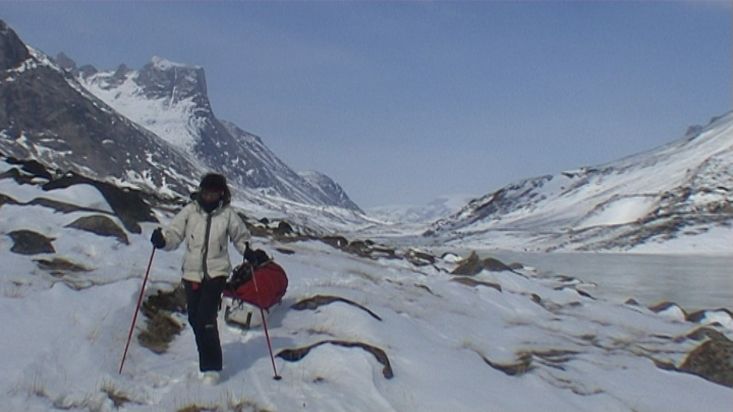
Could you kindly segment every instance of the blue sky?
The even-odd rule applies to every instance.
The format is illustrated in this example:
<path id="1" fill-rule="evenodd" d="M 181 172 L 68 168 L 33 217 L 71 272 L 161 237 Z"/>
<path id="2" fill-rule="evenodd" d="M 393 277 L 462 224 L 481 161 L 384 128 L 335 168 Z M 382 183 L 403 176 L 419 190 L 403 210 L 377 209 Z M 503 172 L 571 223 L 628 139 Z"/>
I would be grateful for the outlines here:
<path id="1" fill-rule="evenodd" d="M 211 105 L 219 118 L 226 119 L 259 136 L 281 158 L 296 170 L 316 169 L 333 177 L 361 207 L 390 204 L 421 204 L 445 194 L 462 193 L 480 196 L 520 179 L 614 160 L 682 137 L 688 125 L 701 124 L 733 108 L 733 55 L 732 8 L 728 2 L 568 2 L 5 2 L 0 5 L 0 16 L 29 44 L 53 56 L 62 50 L 80 64 L 90 63 L 99 68 L 113 68 L 122 63 L 138 69 L 154 55 L 205 67 Z"/>

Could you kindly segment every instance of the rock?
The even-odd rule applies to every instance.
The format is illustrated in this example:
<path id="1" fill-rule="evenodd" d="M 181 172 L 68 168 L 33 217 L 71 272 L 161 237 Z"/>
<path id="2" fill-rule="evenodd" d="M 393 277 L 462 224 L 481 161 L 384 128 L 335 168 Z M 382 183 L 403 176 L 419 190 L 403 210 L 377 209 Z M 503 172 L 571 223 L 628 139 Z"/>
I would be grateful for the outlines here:
<path id="1" fill-rule="evenodd" d="M 710 339 L 700 345 L 688 354 L 679 370 L 685 372 L 697 375 L 705 379 L 728 387 L 733 388 L 733 341 L 721 334 L 711 334 Z"/>
<path id="2" fill-rule="evenodd" d="M 1 207 L 5 204 L 15 205 L 19 203 L 16 200 L 9 196 L 0 193 L 0 207 Z"/>
<path id="3" fill-rule="evenodd" d="M 8 233 L 8 234 L 15 243 L 11 249 L 12 252 L 25 255 L 31 255 L 45 253 L 55 253 L 55 250 L 52 244 L 53 238 L 48 238 L 36 232 L 28 230 L 19 230 Z"/>
<path id="4" fill-rule="evenodd" d="M 30 57 L 30 53 L 21 40 L 17 35 L 4 21 L 0 20 L 0 71 L 5 71 L 14 68 Z"/>
<path id="5" fill-rule="evenodd" d="M 483 269 L 482 262 L 474 250 L 469 256 L 469 257 L 459 262 L 459 266 L 452 271 L 451 274 L 458 275 L 468 276 L 472 276 L 480 273 Z"/>
<path id="6" fill-rule="evenodd" d="M 701 310 L 691 313 L 686 316 L 686 320 L 692 322 L 699 323 L 708 316 L 708 314 L 724 313 L 728 315 L 729 318 L 733 319 L 733 313 L 729 310 L 725 308 L 721 308 L 714 310 Z"/>
<path id="7" fill-rule="evenodd" d="M 441 254 L 441 259 L 446 262 L 452 263 L 456 263 L 460 261 L 462 259 L 456 254 L 451 252 L 447 252 L 442 255 Z"/>
<path id="8" fill-rule="evenodd" d="M 469 277 L 461 276 L 456 276 L 450 279 L 452 281 L 473 287 L 476 286 L 485 286 L 490 287 L 502 292 L 502 289 L 500 285 L 492 282 L 479 281 Z"/>
<path id="9" fill-rule="evenodd" d="M 417 266 L 425 266 L 430 265 L 435 263 L 436 261 L 435 257 L 431 255 L 414 249 L 410 249 L 405 255 L 408 261 Z"/>
<path id="10" fill-rule="evenodd" d="M 340 302 L 348 304 L 358 308 L 366 312 L 371 316 L 380 321 L 383 319 L 367 308 L 357 303 L 347 299 L 335 296 L 321 295 L 317 295 L 312 297 L 302 300 L 291 306 L 292 309 L 297 310 L 314 310 L 321 306 L 336 302 Z"/>
<path id="11" fill-rule="evenodd" d="M 394 377 L 394 373 L 391 367 L 389 359 L 383 349 L 361 342 L 355 342 L 336 340 L 325 340 L 305 347 L 292 349 L 286 349 L 279 352 L 276 356 L 290 362 L 295 362 L 300 360 L 306 356 L 312 349 L 325 344 L 330 344 L 350 348 L 355 347 L 360 348 L 372 354 L 383 367 L 382 371 L 383 375 L 386 379 L 390 379 Z"/>
<path id="12" fill-rule="evenodd" d="M 669 315 L 671 317 L 683 319 L 687 317 L 685 310 L 675 303 L 673 302 L 664 301 L 649 307 L 650 310 L 656 313 L 666 312 L 665 315 Z"/>
<path id="13" fill-rule="evenodd" d="M 483 270 L 494 271 L 513 271 L 510 267 L 498 260 L 493 258 L 488 258 L 481 260 L 474 250 L 470 256 L 459 263 L 459 266 L 450 273 L 457 275 L 472 276 L 478 274 Z"/>
<path id="14" fill-rule="evenodd" d="M 329 245 L 333 247 L 341 249 L 346 247 L 349 243 L 347 239 L 341 236 L 325 236 L 320 239 L 320 240 Z"/>
<path id="15" fill-rule="evenodd" d="M 145 222 L 160 223 L 154 215 L 150 206 L 145 202 L 141 191 L 127 188 L 120 188 L 110 183 L 97 181 L 83 176 L 72 173 L 68 173 L 64 177 L 50 182 L 42 186 L 43 190 L 53 190 L 66 188 L 78 184 L 88 184 L 93 186 L 100 192 L 121 222 L 129 232 L 139 234 L 143 231 L 138 223 Z"/>
<path id="16" fill-rule="evenodd" d="M 359 256 L 366 257 L 370 257 L 371 253 L 371 245 L 365 241 L 359 240 L 354 240 L 348 244 L 345 250 L 350 253 L 355 254 Z"/>
<path id="17" fill-rule="evenodd" d="M 513 271 L 509 266 L 498 260 L 493 258 L 487 258 L 482 261 L 483 268 L 490 271 Z"/>
<path id="18" fill-rule="evenodd" d="M 285 236 L 294 232 L 294 231 L 292 227 L 289 223 L 285 221 L 281 221 L 278 225 L 276 231 L 275 229 L 275 234 L 282 236 Z"/>
<path id="19" fill-rule="evenodd" d="M 502 372 L 509 376 L 520 376 L 526 373 L 532 369 L 532 353 L 519 353 L 515 362 L 510 364 L 501 364 L 494 362 L 482 355 L 480 355 L 486 364 L 487 364 L 493 368 Z"/>
<path id="20" fill-rule="evenodd" d="M 625 303 L 625 304 L 633 306 L 639 306 L 639 302 L 632 298 L 629 298 Z"/>
<path id="21" fill-rule="evenodd" d="M 35 261 L 40 269 L 47 271 L 52 275 L 59 276 L 69 272 L 86 272 L 91 270 L 91 269 L 79 264 L 70 261 L 64 258 L 55 257 L 51 260 L 45 259 L 36 259 Z"/>
<path id="22" fill-rule="evenodd" d="M 95 215 L 91 216 L 86 216 L 78 219 L 66 226 L 67 227 L 73 228 L 90 232 L 100 236 L 113 237 L 123 244 L 129 245 L 129 241 L 126 234 L 123 229 L 118 226 L 113 220 L 105 216 L 99 215 Z"/>

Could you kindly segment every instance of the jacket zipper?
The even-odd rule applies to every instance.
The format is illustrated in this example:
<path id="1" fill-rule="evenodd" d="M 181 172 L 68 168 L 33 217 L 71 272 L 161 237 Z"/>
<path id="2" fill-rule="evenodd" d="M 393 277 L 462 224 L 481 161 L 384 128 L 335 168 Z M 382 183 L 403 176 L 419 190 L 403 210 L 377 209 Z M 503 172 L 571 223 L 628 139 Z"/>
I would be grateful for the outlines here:
<path id="1" fill-rule="evenodd" d="M 211 229 L 212 214 L 207 213 L 207 217 L 206 226 L 204 246 L 203 250 L 202 259 L 202 264 L 204 276 L 204 279 L 209 279 L 210 277 L 208 273 L 207 258 L 209 246 L 210 231 Z"/>

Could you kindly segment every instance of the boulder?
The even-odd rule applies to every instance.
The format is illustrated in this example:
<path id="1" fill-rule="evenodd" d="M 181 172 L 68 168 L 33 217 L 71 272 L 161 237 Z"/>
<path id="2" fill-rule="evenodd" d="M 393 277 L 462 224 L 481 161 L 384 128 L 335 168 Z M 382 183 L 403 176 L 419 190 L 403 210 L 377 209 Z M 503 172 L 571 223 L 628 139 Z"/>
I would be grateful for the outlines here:
<path id="1" fill-rule="evenodd" d="M 338 249 L 344 248 L 349 244 L 348 240 L 342 236 L 325 236 L 320 239 L 320 240 L 329 245 L 335 248 L 340 248 Z"/>
<path id="2" fill-rule="evenodd" d="M 66 226 L 67 227 L 73 228 L 90 232 L 100 236 L 116 238 L 119 242 L 124 244 L 129 245 L 129 241 L 124 230 L 117 225 L 113 220 L 108 217 L 100 215 L 95 215 L 91 216 L 86 216 L 78 219 Z"/>
<path id="3" fill-rule="evenodd" d="M 417 266 L 425 266 L 434 264 L 436 261 L 435 257 L 427 253 L 419 251 L 414 249 L 410 249 L 405 255 L 406 259 L 413 264 Z"/>
<path id="4" fill-rule="evenodd" d="M 469 256 L 469 257 L 459 262 L 459 264 L 457 268 L 453 270 L 452 274 L 457 275 L 472 276 L 478 274 L 483 270 L 494 271 L 513 271 L 509 266 L 498 260 L 493 258 L 488 258 L 481 260 L 474 250 Z"/>
<path id="5" fill-rule="evenodd" d="M 728 387 L 733 388 L 733 342 L 722 334 L 708 334 L 709 339 L 690 352 L 678 370 L 697 375 L 705 379 Z"/>
<path id="6" fill-rule="evenodd" d="M 275 231 L 276 234 L 280 236 L 285 236 L 294 232 L 293 228 L 292 227 L 289 223 L 285 221 L 281 221 L 278 225 Z"/>
<path id="7" fill-rule="evenodd" d="M 469 257 L 459 262 L 459 265 L 451 273 L 455 275 L 472 276 L 480 273 L 483 269 L 482 262 L 474 250 L 469 256 Z"/>
<path id="8" fill-rule="evenodd" d="M 53 239 L 29 230 L 19 230 L 8 233 L 8 236 L 15 242 L 11 250 L 12 252 L 25 255 L 31 255 L 45 253 L 55 253 L 55 250 L 52 244 Z"/>

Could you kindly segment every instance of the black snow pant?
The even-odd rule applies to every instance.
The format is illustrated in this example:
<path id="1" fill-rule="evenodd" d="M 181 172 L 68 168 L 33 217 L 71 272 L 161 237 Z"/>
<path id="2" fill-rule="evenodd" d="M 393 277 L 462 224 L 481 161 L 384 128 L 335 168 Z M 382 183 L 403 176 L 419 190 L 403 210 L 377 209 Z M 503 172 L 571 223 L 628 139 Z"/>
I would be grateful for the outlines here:
<path id="1" fill-rule="evenodd" d="M 217 316 L 221 301 L 221 297 L 226 281 L 226 276 L 206 279 L 199 283 L 184 280 L 187 302 L 188 320 L 194 331 L 199 357 L 199 368 L 201 372 L 222 370 L 222 353 L 217 324 Z"/>

